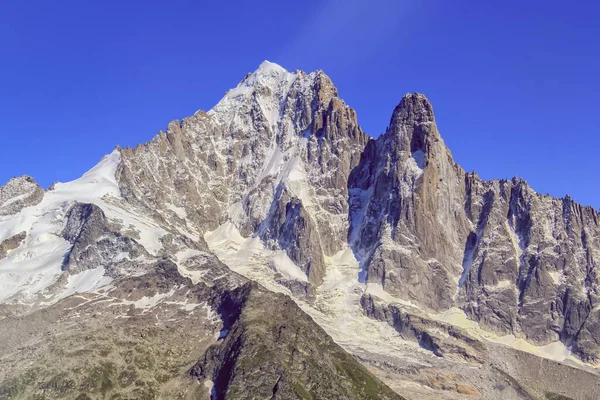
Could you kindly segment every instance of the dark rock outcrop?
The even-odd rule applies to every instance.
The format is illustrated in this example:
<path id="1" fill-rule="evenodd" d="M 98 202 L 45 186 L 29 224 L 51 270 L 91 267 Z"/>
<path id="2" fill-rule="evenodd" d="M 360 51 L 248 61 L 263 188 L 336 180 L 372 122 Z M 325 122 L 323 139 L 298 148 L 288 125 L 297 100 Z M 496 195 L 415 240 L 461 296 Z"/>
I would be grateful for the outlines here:
<path id="1" fill-rule="evenodd" d="M 109 275 L 116 276 L 119 272 L 117 266 L 122 263 L 133 260 L 143 255 L 148 256 L 146 250 L 133 239 L 112 230 L 108 227 L 106 218 L 103 211 L 97 205 L 88 203 L 75 203 L 68 211 L 66 225 L 62 233 L 63 237 L 73 245 L 63 260 L 62 269 L 73 274 L 86 270 L 100 267 L 104 267 Z"/>

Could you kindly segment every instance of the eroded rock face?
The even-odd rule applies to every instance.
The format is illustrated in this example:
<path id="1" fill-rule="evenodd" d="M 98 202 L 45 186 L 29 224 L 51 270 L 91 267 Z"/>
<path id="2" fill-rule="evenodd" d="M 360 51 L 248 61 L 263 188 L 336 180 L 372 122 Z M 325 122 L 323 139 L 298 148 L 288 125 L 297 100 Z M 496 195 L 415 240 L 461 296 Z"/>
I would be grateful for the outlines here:
<path id="1" fill-rule="evenodd" d="M 51 397 L 96 398 L 208 397 L 210 383 L 220 398 L 246 398 L 248 391 L 261 398 L 395 398 L 367 372 L 374 372 L 398 393 L 411 393 L 411 398 L 454 399 L 463 395 L 532 399 L 549 393 L 572 394 L 574 398 L 594 398 L 597 376 L 490 342 L 474 340 L 475 332 L 445 322 L 436 312 L 457 306 L 488 331 L 519 336 L 537 345 L 560 340 L 586 361 L 599 361 L 600 321 L 595 267 L 600 246 L 598 212 L 565 199 L 538 196 L 522 179 L 485 181 L 457 166 L 438 132 L 431 104 L 419 93 L 406 95 L 395 109 L 387 131 L 376 140 L 365 135 L 357 124 L 356 114 L 339 99 L 337 90 L 323 71 L 291 73 L 266 62 L 211 109 L 170 124 L 150 142 L 132 149 L 118 149 L 74 183 L 59 185 L 45 196 L 30 178 L 18 178 L 0 189 L 0 228 L 7 238 L 0 245 L 0 268 L 5 277 L 36 296 L 34 304 L 45 309 L 33 312 L 17 297 L 0 305 L 0 374 L 0 396 L 15 398 Z M 275 292 L 289 292 L 293 298 L 271 293 L 251 282 L 254 278 Z M 344 354 L 315 321 L 357 358 Z M 45 273 L 27 275 L 35 259 Z M 361 261 L 360 274 L 348 249 Z M 23 207 L 43 203 L 22 213 Z M 369 366 L 366 372 L 355 360 Z"/>
<path id="2" fill-rule="evenodd" d="M 26 207 L 36 205 L 40 203 L 44 195 L 44 191 L 36 182 L 32 177 L 26 176 L 21 176 L 9 180 L 4 186 L 0 187 L 0 216 L 16 214 Z"/>
<path id="3" fill-rule="evenodd" d="M 584 360 L 599 362 L 600 350 L 597 342 L 591 339 L 590 329 L 595 330 L 597 325 L 598 279 L 594 267 L 600 253 L 598 212 L 590 207 L 582 207 L 569 198 L 557 199 L 537 194 L 522 180 L 483 182 L 471 176 L 466 177 L 466 193 L 471 205 L 467 210 L 474 209 L 472 220 L 477 227 L 471 234 L 464 260 L 465 272 L 462 278 L 458 302 L 468 315 L 481 322 L 487 329 L 523 336 L 536 343 L 543 344 L 559 340 L 572 347 Z"/>
<path id="4" fill-rule="evenodd" d="M 420 346 L 431 351 L 438 356 L 456 359 L 461 359 L 472 362 L 483 363 L 487 357 L 487 349 L 484 344 L 462 329 L 449 324 L 433 320 L 423 313 L 416 309 L 398 304 L 388 304 L 368 294 L 361 297 L 361 305 L 364 311 L 369 317 L 386 322 L 395 329 L 404 339 L 417 342 Z"/>
<path id="5" fill-rule="evenodd" d="M 320 243 L 318 231 L 309 213 L 303 205 L 300 199 L 281 186 L 276 193 L 276 199 L 269 217 L 261 230 L 261 236 L 270 247 L 274 249 L 281 248 L 285 250 L 292 261 L 305 272 L 310 282 L 317 285 L 321 284 L 326 273 L 322 248 Z"/>
<path id="6" fill-rule="evenodd" d="M 393 113 L 387 131 L 376 140 L 365 135 L 358 126 L 355 113 L 339 99 L 337 90 L 323 71 L 290 73 L 267 62 L 230 92 L 208 113 L 200 111 L 181 122 L 175 121 L 146 145 L 121 150 L 122 158 L 117 175 L 123 197 L 133 204 L 146 208 L 158 223 L 189 229 L 201 235 L 230 220 L 244 237 L 259 236 L 268 249 L 284 249 L 292 261 L 306 273 L 312 288 L 301 287 L 303 292 L 312 294 L 327 274 L 325 260 L 348 244 L 361 262 L 365 282 L 381 284 L 387 292 L 436 312 L 457 305 L 485 328 L 499 334 L 513 334 L 542 345 L 560 339 L 586 359 L 594 361 L 600 352 L 591 329 L 596 322 L 597 282 L 594 266 L 598 255 L 600 231 L 597 212 L 566 199 L 554 199 L 538 195 L 521 179 L 486 181 L 456 165 L 438 130 L 432 107 L 425 96 L 417 93 L 405 95 Z M 298 291 L 300 282 L 284 282 Z"/>
<path id="7" fill-rule="evenodd" d="M 456 287 L 454 278 L 461 270 L 459 261 L 462 256 L 462 237 L 468 230 L 467 220 L 456 216 L 464 213 L 462 203 L 461 170 L 454 163 L 437 130 L 431 105 L 422 94 L 413 94 L 405 96 L 395 109 L 387 132 L 369 145 L 363 154 L 360 165 L 353 171 L 349 181 L 352 224 L 349 233 L 350 245 L 363 261 L 367 281 L 381 283 L 387 291 L 437 310 L 450 307 Z"/>

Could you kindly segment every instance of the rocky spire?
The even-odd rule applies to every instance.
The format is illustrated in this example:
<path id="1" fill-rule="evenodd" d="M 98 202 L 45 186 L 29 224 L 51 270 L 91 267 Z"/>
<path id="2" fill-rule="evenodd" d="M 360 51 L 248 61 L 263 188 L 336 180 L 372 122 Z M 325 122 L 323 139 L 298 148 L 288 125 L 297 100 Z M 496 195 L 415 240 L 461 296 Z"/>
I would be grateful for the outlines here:
<path id="1" fill-rule="evenodd" d="M 424 145 L 430 134 L 434 134 L 438 139 L 437 130 L 429 129 L 424 129 L 424 127 L 435 124 L 435 120 L 432 106 L 424 95 L 419 93 L 411 93 L 404 95 L 400 102 L 395 108 L 392 115 L 389 127 L 389 134 L 400 137 L 410 145 L 410 147 L 404 147 L 400 150 L 409 150 L 413 152 L 424 149 Z"/>
<path id="2" fill-rule="evenodd" d="M 353 222 L 350 235 L 351 243 L 356 253 L 362 256 L 367 281 L 380 283 L 390 292 L 437 309 L 448 307 L 452 302 L 452 297 L 455 290 L 450 278 L 459 271 L 461 253 L 458 235 L 466 229 L 464 221 L 455 219 L 462 211 L 460 184 L 460 170 L 455 167 L 451 156 L 437 130 L 432 106 L 423 94 L 413 93 L 404 96 L 394 111 L 387 131 L 366 150 L 359 166 L 350 180 L 352 209 L 350 218 Z M 438 294 L 434 297 L 423 294 L 432 292 Z"/>
<path id="3" fill-rule="evenodd" d="M 386 133 L 368 145 L 359 164 L 350 177 L 350 245 L 361 258 L 367 282 L 381 283 L 385 290 L 411 302 L 437 310 L 458 305 L 484 328 L 502 335 L 515 334 L 540 345 L 561 339 L 584 359 L 596 362 L 600 359 L 600 341 L 591 339 L 600 319 L 597 275 L 593 271 L 600 253 L 598 217 L 594 210 L 576 205 L 570 198 L 555 199 L 537 194 L 521 179 L 484 181 L 475 173 L 465 173 L 455 162 L 437 130 L 432 106 L 423 95 L 415 93 L 404 96 L 394 111 Z"/>

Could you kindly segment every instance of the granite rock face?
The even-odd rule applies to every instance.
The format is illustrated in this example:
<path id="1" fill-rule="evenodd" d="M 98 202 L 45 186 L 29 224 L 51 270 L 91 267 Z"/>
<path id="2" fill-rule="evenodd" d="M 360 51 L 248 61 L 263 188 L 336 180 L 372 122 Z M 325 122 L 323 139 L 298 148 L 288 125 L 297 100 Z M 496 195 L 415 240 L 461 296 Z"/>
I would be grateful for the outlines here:
<path id="1" fill-rule="evenodd" d="M 214 383 L 213 394 L 216 399 L 236 399 L 259 398 L 284 399 L 403 399 L 368 372 L 366 368 L 346 353 L 305 313 L 287 296 L 270 292 L 254 283 L 248 283 L 234 291 L 225 293 L 217 308 L 223 319 L 222 341 L 208 349 L 203 358 L 190 371 L 190 375 L 202 381 L 209 379 Z"/>
<path id="2" fill-rule="evenodd" d="M 541 345 L 560 340 L 585 359 L 596 362 L 600 351 L 592 330 L 597 320 L 597 279 L 594 268 L 598 256 L 600 231 L 597 211 L 575 204 L 570 198 L 554 199 L 536 194 L 522 179 L 485 181 L 473 173 L 466 173 L 454 160 L 438 130 L 431 104 L 423 94 L 407 94 L 394 110 L 387 131 L 377 139 L 370 138 L 359 128 L 355 112 L 342 102 L 330 79 L 321 71 L 308 74 L 298 71 L 293 74 L 267 62 L 233 89 L 213 109 L 170 124 L 149 143 L 133 149 L 122 149 L 117 177 L 124 199 L 146 210 L 157 221 L 204 234 L 230 221 L 244 237 L 259 237 L 267 248 L 284 250 L 292 261 L 307 275 L 313 293 L 327 274 L 325 259 L 349 245 L 360 262 L 364 282 L 381 284 L 387 292 L 429 310 L 442 311 L 456 305 L 485 328 L 501 335 L 512 334 Z"/>
<path id="3" fill-rule="evenodd" d="M 443 322 L 433 320 L 424 313 L 410 307 L 406 307 L 399 304 L 388 304 L 368 294 L 361 297 L 361 305 L 366 314 L 375 319 L 386 322 L 395 329 L 404 339 L 417 342 L 422 347 L 431 351 L 437 356 L 477 363 L 483 363 L 489 355 L 486 346 L 481 342 L 468 334 L 465 330 Z"/>
<path id="4" fill-rule="evenodd" d="M 600 223 L 597 210 L 577 204 L 569 198 L 557 199 L 537 194 L 522 180 L 482 182 L 472 174 L 465 176 L 465 193 L 469 201 L 467 211 L 474 210 L 471 220 L 476 227 L 466 241 L 460 292 L 457 301 L 469 316 L 479 321 L 488 329 L 522 336 L 536 343 L 543 344 L 558 340 L 569 346 L 585 360 L 596 363 L 600 360 L 600 350 L 597 339 L 598 309 L 598 277 L 595 271 L 596 261 L 600 255 Z"/>
<path id="5" fill-rule="evenodd" d="M 266 61 L 211 109 L 171 123 L 149 142 L 133 148 L 116 149 L 80 178 L 45 192 L 29 177 L 15 178 L 0 189 L 0 292 L 0 332 L 9 332 L 0 346 L 0 396 L 105 398 L 158 397 L 175 393 L 182 398 L 208 397 L 211 388 L 222 398 L 240 398 L 249 390 L 258 398 L 398 398 L 369 373 L 373 373 L 395 391 L 413 398 L 455 400 L 467 395 L 485 398 L 541 398 L 546 393 L 594 399 L 600 359 L 600 313 L 596 267 L 600 249 L 599 213 L 572 200 L 539 195 L 521 179 L 487 181 L 460 168 L 438 131 L 431 103 L 421 93 L 406 94 L 394 110 L 387 130 L 375 140 L 359 127 L 355 112 L 340 99 L 336 88 L 324 72 L 291 72 Z M 519 351 L 509 337 L 492 342 L 490 332 L 561 349 L 552 361 Z M 67 354 L 74 356 L 55 373 L 52 367 Z M 39 359 L 43 370 L 28 368 Z M 26 353 L 17 349 L 27 339 Z M 83 365 L 83 376 L 73 372 Z M 57 332 L 59 340 L 46 339 Z"/>
<path id="6" fill-rule="evenodd" d="M 597 363 L 600 356 L 596 330 L 598 318 L 598 278 L 594 268 L 600 254 L 600 222 L 598 212 L 592 208 L 579 205 L 569 198 L 557 199 L 537 194 L 522 179 L 484 181 L 474 173 L 467 173 L 456 164 L 440 136 L 436 126 L 431 105 L 422 94 L 408 94 L 394 110 L 388 131 L 367 146 L 360 164 L 352 173 L 349 183 L 351 211 L 350 244 L 362 260 L 367 281 L 381 283 L 385 290 L 411 302 L 435 310 L 442 310 L 456 304 L 486 329 L 502 335 L 511 334 L 541 345 L 560 340 L 586 360 Z"/>
<path id="7" fill-rule="evenodd" d="M 44 196 L 44 191 L 36 182 L 32 177 L 26 176 L 21 176 L 9 180 L 4 186 L 0 187 L 0 216 L 7 215 L 12 215 L 17 213 L 27 206 L 31 206 L 39 204 Z"/>
<path id="8" fill-rule="evenodd" d="M 370 143 L 363 154 L 360 165 L 354 170 L 349 181 L 352 224 L 349 233 L 350 244 L 363 262 L 367 282 L 381 283 L 387 291 L 435 310 L 445 309 L 452 305 L 456 286 L 455 277 L 461 273 L 462 241 L 469 228 L 466 218 L 461 218 L 463 212 L 461 178 L 462 170 L 455 164 L 436 127 L 432 107 L 422 94 L 405 95 L 395 110 L 386 133 Z"/>

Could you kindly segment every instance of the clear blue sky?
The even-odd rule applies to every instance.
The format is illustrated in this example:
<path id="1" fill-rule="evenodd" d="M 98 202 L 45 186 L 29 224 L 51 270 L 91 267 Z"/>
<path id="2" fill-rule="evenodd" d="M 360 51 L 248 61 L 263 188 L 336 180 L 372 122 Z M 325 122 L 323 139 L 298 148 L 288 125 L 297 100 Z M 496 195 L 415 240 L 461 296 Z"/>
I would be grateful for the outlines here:
<path id="1" fill-rule="evenodd" d="M 600 207 L 599 165 L 600 133 L 600 6 L 597 1 L 481 1 L 477 0 L 385 1 L 330 0 L 326 1 L 130 1 L 31 0 L 27 1 L 3 1 L 0 7 L 0 182 L 21 174 L 33 175 L 45 188 L 53 181 L 66 181 L 76 178 L 114 148 L 148 141 L 171 121 L 211 107 L 248 72 L 267 59 L 293 71 L 323 69 L 330 75 L 346 102 L 356 109 L 364 131 L 376 137 L 384 131 L 394 107 L 405 93 L 416 91 L 426 94 L 434 106 L 440 131 L 459 163 L 467 170 L 477 170 L 483 178 L 524 177 L 538 192 L 561 196 L 568 194 L 581 203 Z"/>

